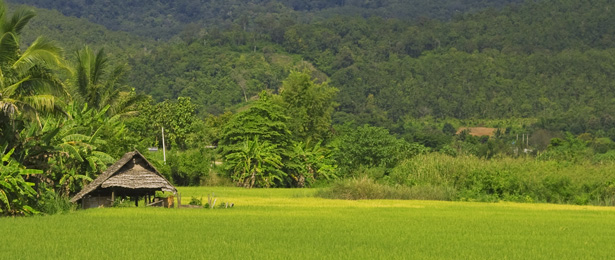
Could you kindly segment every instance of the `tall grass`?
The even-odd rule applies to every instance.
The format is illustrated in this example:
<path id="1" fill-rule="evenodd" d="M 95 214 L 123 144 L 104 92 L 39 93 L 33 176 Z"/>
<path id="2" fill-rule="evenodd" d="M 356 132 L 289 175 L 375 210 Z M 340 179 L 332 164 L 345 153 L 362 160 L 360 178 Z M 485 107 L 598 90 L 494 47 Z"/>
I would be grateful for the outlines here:
<path id="1" fill-rule="evenodd" d="M 344 180 L 332 186 L 330 190 L 320 194 L 325 197 L 354 198 L 369 186 L 371 190 L 381 190 L 380 194 L 392 194 L 389 198 L 429 199 L 429 190 L 439 190 L 432 198 L 439 199 L 477 201 L 501 201 L 562 203 L 569 204 L 615 205 L 615 164 L 611 162 L 591 163 L 593 162 L 570 163 L 558 161 L 545 161 L 521 158 L 502 158 L 487 160 L 471 156 L 452 157 L 438 153 L 432 153 L 417 156 L 402 162 L 387 175 L 371 182 L 364 180 Z M 389 186 L 380 184 L 378 189 L 374 188 L 378 183 L 385 183 Z M 384 198 L 379 195 L 372 198 Z"/>
<path id="2" fill-rule="evenodd" d="M 52 190 L 46 189 L 42 189 L 46 191 L 39 195 L 37 208 L 39 209 L 42 214 L 49 215 L 65 213 L 72 211 L 76 209 L 76 205 L 70 202 L 68 197 L 61 196 Z"/>

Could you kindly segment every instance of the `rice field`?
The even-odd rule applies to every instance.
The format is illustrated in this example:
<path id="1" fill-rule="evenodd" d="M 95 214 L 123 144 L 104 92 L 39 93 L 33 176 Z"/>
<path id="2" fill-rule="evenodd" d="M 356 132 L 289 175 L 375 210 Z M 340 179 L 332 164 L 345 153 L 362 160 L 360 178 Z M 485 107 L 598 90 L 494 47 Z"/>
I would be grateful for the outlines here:
<path id="1" fill-rule="evenodd" d="M 367 201 L 330 200 L 313 197 L 314 189 L 247 189 L 224 187 L 198 187 L 194 188 L 180 188 L 184 203 L 188 203 L 192 196 L 207 198 L 207 194 L 214 192 L 219 202 L 234 202 L 236 207 L 229 209 L 116 208 L 80 210 L 69 214 L 28 218 L 0 218 L 0 259 L 610 259 L 615 258 L 615 208 L 603 207 L 539 204 L 375 200 Z"/>

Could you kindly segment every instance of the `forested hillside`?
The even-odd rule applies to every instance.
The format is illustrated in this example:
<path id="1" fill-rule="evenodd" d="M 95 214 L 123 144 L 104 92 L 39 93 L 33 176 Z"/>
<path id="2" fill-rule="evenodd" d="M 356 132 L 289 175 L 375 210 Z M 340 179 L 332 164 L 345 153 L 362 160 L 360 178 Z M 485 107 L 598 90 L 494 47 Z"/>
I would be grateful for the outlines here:
<path id="1" fill-rule="evenodd" d="M 406 117 L 419 118 L 427 116 L 439 118 L 545 118 L 543 127 L 580 133 L 587 131 L 608 130 L 613 121 L 611 101 L 615 97 L 612 93 L 613 35 L 613 3 L 606 1 L 587 3 L 572 1 L 528 1 L 499 9 L 478 9 L 489 6 L 500 7 L 510 2 L 491 2 L 487 5 L 472 1 L 434 1 L 400 2 L 394 1 L 356 2 L 352 1 L 299 3 L 290 1 L 202 3 L 198 1 L 160 2 L 151 5 L 129 0 L 116 5 L 108 5 L 103 2 L 69 2 L 22 1 L 40 6 L 56 8 L 66 14 L 101 23 L 111 29 L 123 30 L 146 37 L 140 38 L 97 29 L 84 28 L 80 34 L 63 33 L 59 40 L 73 44 L 82 36 L 84 43 L 127 50 L 120 58 L 131 64 L 130 85 L 160 101 L 185 96 L 192 97 L 201 113 L 219 114 L 266 89 L 276 91 L 289 70 L 305 67 L 324 73 L 319 76 L 341 90 L 336 99 L 339 105 L 333 119 L 339 123 L 349 120 L 394 128 Z M 49 17 L 55 23 L 74 25 L 80 20 L 69 22 Z M 47 30 L 66 31 L 66 27 L 51 28 Z M 136 20 L 151 23 L 143 25 L 132 22 Z M 411 15 L 402 10 L 413 10 Z M 338 12 L 342 15 L 324 15 Z M 462 10 L 475 10 L 467 14 Z"/>

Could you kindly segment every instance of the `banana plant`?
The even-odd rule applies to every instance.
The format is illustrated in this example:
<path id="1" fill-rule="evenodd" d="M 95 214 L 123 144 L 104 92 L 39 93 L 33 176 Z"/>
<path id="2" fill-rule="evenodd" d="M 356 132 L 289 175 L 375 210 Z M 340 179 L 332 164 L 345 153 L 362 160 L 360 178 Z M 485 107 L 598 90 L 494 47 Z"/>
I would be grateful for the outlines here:
<path id="1" fill-rule="evenodd" d="M 286 167 L 292 170 L 289 176 L 292 180 L 294 187 L 305 187 L 311 185 L 318 179 L 324 179 L 328 180 L 337 178 L 336 172 L 337 166 L 334 159 L 331 158 L 331 151 L 320 145 L 323 142 L 318 142 L 314 145 L 311 145 L 309 141 L 305 143 L 301 142 L 294 143 L 293 150 L 293 157 Z"/>
<path id="2" fill-rule="evenodd" d="M 258 187 L 269 187 L 275 184 L 275 181 L 282 182 L 286 174 L 280 170 L 282 164 L 280 155 L 276 151 L 276 146 L 266 142 L 260 142 L 257 136 L 253 139 L 244 141 L 239 149 L 227 155 L 225 163 L 226 167 L 230 172 L 231 178 L 239 185 L 247 188 Z"/>
<path id="3" fill-rule="evenodd" d="M 36 192 L 32 187 L 34 184 L 30 182 L 26 182 L 23 177 L 30 174 L 39 174 L 43 171 L 32 169 L 27 169 L 11 158 L 11 156 L 15 149 L 13 148 L 8 153 L 4 153 L 4 148 L 0 154 L 1 159 L 0 166 L 0 215 L 29 215 L 40 213 L 31 206 L 35 204 Z"/>
<path id="4" fill-rule="evenodd" d="M 22 140 L 26 140 L 23 149 L 27 155 L 22 161 L 26 162 L 30 165 L 44 170 L 48 179 L 53 182 L 62 194 L 66 195 L 75 192 L 105 170 L 107 166 L 116 160 L 103 149 L 107 144 L 108 140 L 122 134 L 124 128 L 122 123 L 116 118 L 109 118 L 106 114 L 108 107 L 98 110 L 89 108 L 85 105 L 81 107 L 72 103 L 66 107 L 67 118 L 46 118 L 40 131 L 36 126 L 32 126 L 26 130 L 22 131 Z"/>

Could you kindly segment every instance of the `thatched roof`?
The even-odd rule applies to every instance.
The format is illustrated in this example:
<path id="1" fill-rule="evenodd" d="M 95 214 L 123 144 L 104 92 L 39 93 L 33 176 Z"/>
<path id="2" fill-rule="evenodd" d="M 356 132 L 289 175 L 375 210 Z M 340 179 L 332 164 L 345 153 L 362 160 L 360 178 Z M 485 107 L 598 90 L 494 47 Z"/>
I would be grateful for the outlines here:
<path id="1" fill-rule="evenodd" d="M 153 165 L 138 151 L 126 153 L 126 154 L 97 178 L 85 187 L 69 201 L 75 203 L 89 193 L 99 188 L 112 188 L 114 187 L 128 189 L 152 189 L 172 192 L 177 193 L 176 188 L 157 171 Z"/>

